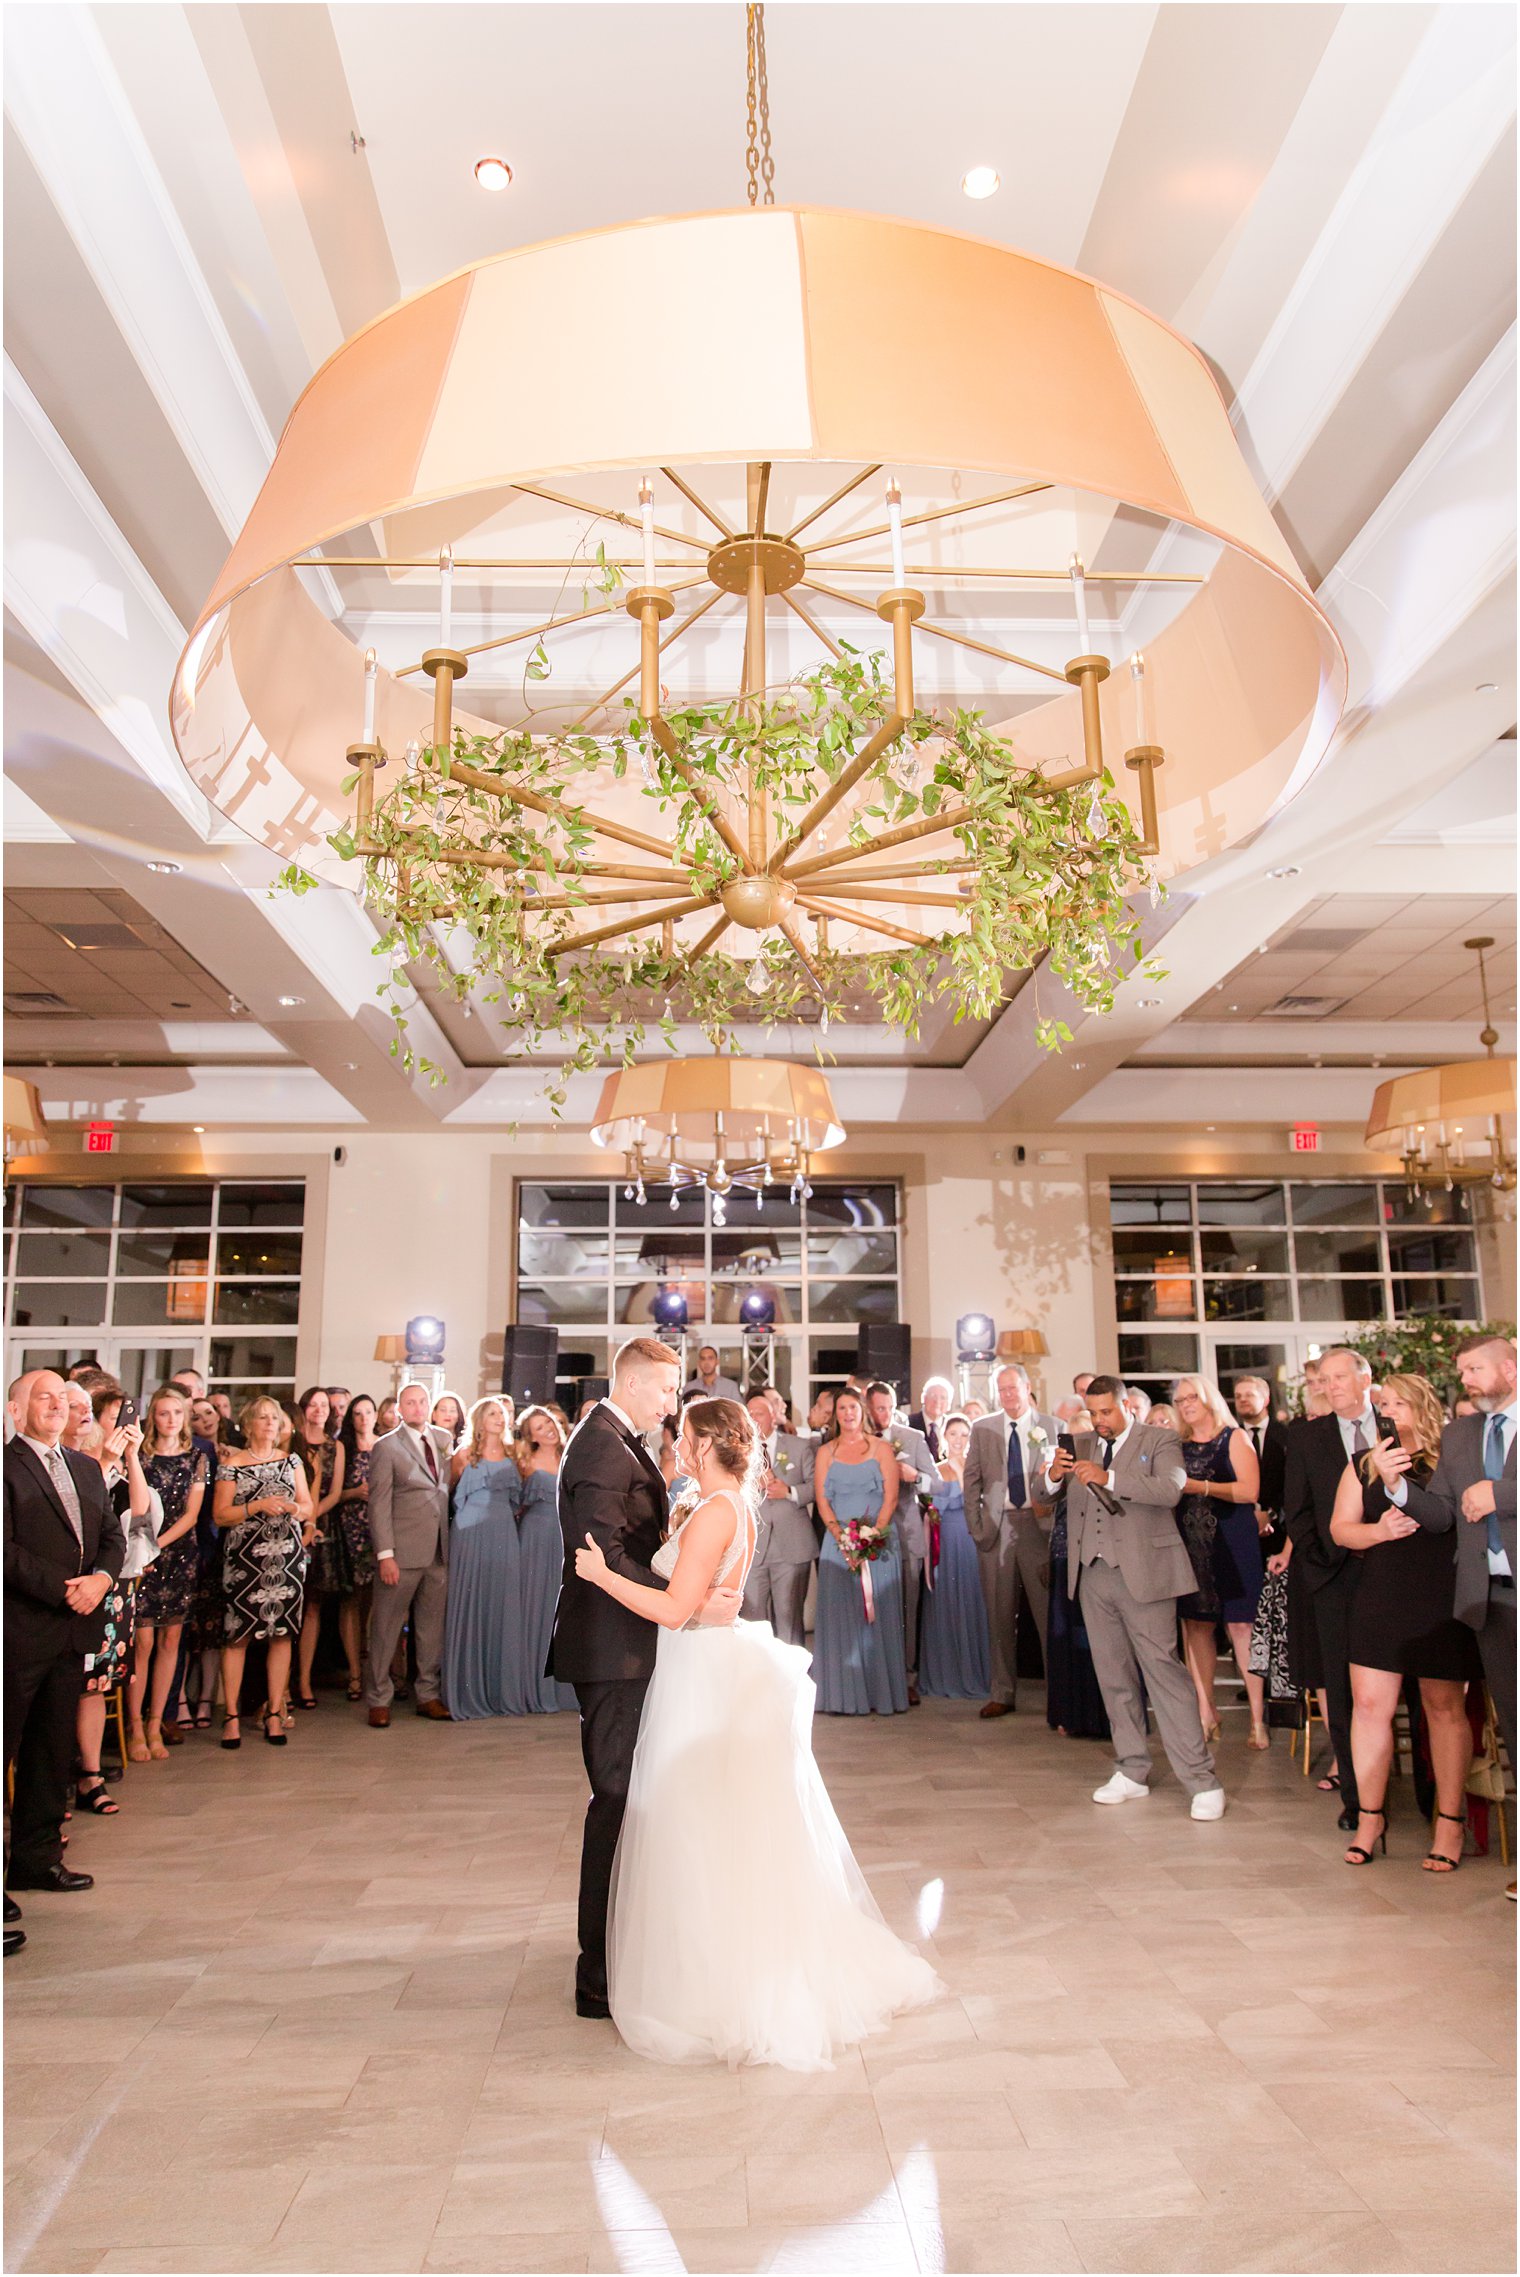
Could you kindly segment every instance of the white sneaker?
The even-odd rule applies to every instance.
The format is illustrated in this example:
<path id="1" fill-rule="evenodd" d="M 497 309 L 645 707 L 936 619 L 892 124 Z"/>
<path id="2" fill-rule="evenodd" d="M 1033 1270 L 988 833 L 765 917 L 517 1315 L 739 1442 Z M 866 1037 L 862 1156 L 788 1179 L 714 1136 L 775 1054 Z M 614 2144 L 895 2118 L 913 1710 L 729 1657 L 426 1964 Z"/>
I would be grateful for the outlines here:
<path id="1" fill-rule="evenodd" d="M 1092 1799 L 1097 1803 L 1105 1805 L 1114 1805 L 1147 1798 L 1149 1794 L 1148 1787 L 1131 1779 L 1120 1771 L 1116 1771 L 1105 1784 L 1094 1791 Z"/>
<path id="2" fill-rule="evenodd" d="M 1191 1801 L 1190 1815 L 1192 1819 L 1200 1821 L 1216 1821 L 1222 1818 L 1226 1809 L 1226 1795 L 1221 1787 L 1195 1794 Z"/>

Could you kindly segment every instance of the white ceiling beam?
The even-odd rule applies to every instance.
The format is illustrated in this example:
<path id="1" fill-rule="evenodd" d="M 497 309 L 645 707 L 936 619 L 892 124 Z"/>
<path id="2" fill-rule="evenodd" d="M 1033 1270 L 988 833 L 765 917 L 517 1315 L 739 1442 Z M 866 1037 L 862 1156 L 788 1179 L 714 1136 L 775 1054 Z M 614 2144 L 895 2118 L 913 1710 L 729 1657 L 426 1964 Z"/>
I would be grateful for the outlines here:
<path id="1" fill-rule="evenodd" d="M 1375 130 L 1237 391 L 1235 417 L 1240 439 L 1270 500 L 1278 496 L 1346 392 L 1363 362 L 1515 117 L 1515 17 L 1507 7 L 1475 7 L 1456 0 L 1437 11 Z M 1345 16 L 1372 15 L 1373 10 L 1347 10 Z"/>
<path id="2" fill-rule="evenodd" d="M 89 8 L 70 0 L 52 0 L 52 5 L 16 8 L 6 20 L 5 110 L 230 539 L 242 527 L 273 456 L 274 441 Z"/>
<path id="3" fill-rule="evenodd" d="M 1223 1019 L 1180 1020 L 1141 1045 L 1131 1064 L 1190 1061 L 1237 1067 L 1274 1056 L 1311 1060 L 1318 1057 L 1355 1059 L 1393 1070 L 1476 1056 L 1476 1024 L 1471 1021 L 1380 1021 L 1271 1019 L 1246 1021 Z M 1514 1052 L 1515 1022 L 1511 1019 L 1498 1022 L 1500 1052 Z"/>

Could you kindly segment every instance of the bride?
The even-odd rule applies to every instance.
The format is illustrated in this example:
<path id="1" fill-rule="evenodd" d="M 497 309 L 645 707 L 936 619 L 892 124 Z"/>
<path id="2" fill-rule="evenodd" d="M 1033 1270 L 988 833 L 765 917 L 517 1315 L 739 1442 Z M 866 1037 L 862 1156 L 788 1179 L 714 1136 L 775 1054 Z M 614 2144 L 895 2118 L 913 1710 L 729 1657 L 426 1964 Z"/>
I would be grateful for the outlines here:
<path id="1" fill-rule="evenodd" d="M 684 1412 L 678 1467 L 693 1482 L 653 1566 L 670 1584 L 659 1591 L 613 1573 L 591 1537 L 576 1554 L 577 1573 L 661 1628 L 655 1673 L 646 1697 L 613 1879 L 608 1944 L 609 2005 L 623 2040 L 641 2056 L 672 2063 L 773 2064 L 800 2071 L 830 2069 L 835 2056 L 941 1990 L 931 1967 L 887 1928 L 859 1870 L 811 1755 L 814 1692 L 807 1651 L 778 1641 L 768 1624 L 742 1621 L 730 1627 L 689 1626 L 714 1585 L 741 1587 L 754 1550 L 759 1446 L 751 1418 L 736 1401 L 697 1399 Z"/>

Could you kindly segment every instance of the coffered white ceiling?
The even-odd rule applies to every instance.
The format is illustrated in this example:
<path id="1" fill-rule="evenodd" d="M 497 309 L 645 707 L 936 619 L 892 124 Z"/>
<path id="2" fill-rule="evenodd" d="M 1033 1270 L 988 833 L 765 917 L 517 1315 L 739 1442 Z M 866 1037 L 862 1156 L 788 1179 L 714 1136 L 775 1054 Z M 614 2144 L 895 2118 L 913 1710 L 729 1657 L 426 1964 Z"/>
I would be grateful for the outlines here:
<path id="1" fill-rule="evenodd" d="M 1203 867 L 1157 918 L 1167 982 L 1133 989 L 1055 1065 L 1033 1046 L 1034 989 L 1026 986 L 989 1033 L 928 1021 L 918 1043 L 863 1027 L 836 1037 L 847 1121 L 1186 1118 L 1190 1075 L 1162 1060 L 1235 1068 L 1240 1119 L 1261 1119 L 1253 1080 L 1270 982 L 1340 1000 L 1279 1047 L 1328 1064 L 1469 1052 L 1472 993 L 1451 958 L 1463 927 L 1498 937 L 1495 1005 L 1513 1005 L 1514 507 L 1514 11 L 1490 4 L 847 5 L 773 7 L 768 23 L 777 189 L 785 200 L 875 209 L 989 236 L 1104 277 L 1193 334 L 1212 362 L 1257 475 L 1349 649 L 1354 685 L 1341 739 L 1309 789 L 1248 847 Z M 294 395 L 342 338 L 400 296 L 499 249 L 640 217 L 742 202 L 743 8 L 723 0 L 676 6 L 443 4 L 53 5 L 8 8 L 5 100 L 7 488 L 7 851 L 13 888 L 126 895 L 208 981 L 192 1018 L 169 1000 L 61 1016 L 98 1056 L 40 1076 L 55 1112 L 130 1108 L 137 1120 L 498 1121 L 533 1108 L 534 1084 L 505 1069 L 487 1009 L 418 1020 L 450 1083 L 428 1093 L 397 1074 L 374 998 L 371 927 L 341 890 L 271 904 L 269 858 L 206 808 L 168 746 L 166 696 L 179 645 L 255 493 Z M 523 353 L 599 357 L 608 375 L 659 342 L 603 338 L 592 307 Z M 59 1015 L 9 1021 L 12 1062 L 60 1057 Z M 488 196 L 471 173 L 485 151 L 512 162 L 512 190 Z M 971 163 L 998 167 L 1000 194 L 971 205 L 958 186 Z M 1294 935 L 1343 924 L 1355 949 L 1294 952 Z M 975 358 L 978 343 L 908 340 L 905 356 Z M 1222 985 L 1254 958 L 1250 1003 Z"/>

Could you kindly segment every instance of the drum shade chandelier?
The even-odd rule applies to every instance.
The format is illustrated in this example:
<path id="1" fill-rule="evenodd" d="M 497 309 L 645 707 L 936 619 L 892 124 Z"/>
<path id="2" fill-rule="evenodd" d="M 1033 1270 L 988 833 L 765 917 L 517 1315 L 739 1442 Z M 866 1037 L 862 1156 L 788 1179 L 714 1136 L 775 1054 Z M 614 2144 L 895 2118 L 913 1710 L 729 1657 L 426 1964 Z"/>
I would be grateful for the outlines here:
<path id="1" fill-rule="evenodd" d="M 1296 791 L 1325 752 L 1345 695 L 1341 650 L 1252 479 L 1203 356 L 1164 322 L 1098 282 L 992 243 L 878 216 L 773 205 L 761 11 L 751 10 L 749 208 L 596 231 L 476 263 L 375 319 L 323 365 L 294 407 L 266 482 L 188 641 L 172 693 L 172 731 L 187 768 L 213 802 L 294 866 L 363 890 L 401 958 L 425 957 L 458 995 L 483 971 L 503 977 L 509 1020 L 590 1032 L 620 992 L 684 993 L 706 1011 L 870 993 L 886 1016 L 910 1025 L 924 996 L 950 987 L 962 1012 L 994 1010 L 1007 972 L 1045 959 L 1086 1003 L 1109 1001 L 1114 953 L 1138 946 L 1137 895 L 1248 835 Z M 474 944 L 464 958 L 440 945 L 452 926 Z"/>
<path id="2" fill-rule="evenodd" d="M 727 1055 L 626 1067 L 606 1078 L 590 1133 L 595 1145 L 623 1153 L 627 1197 L 644 1204 L 653 1185 L 669 1189 L 673 1210 L 687 1187 L 704 1187 L 713 1195 L 715 1224 L 725 1223 L 727 1197 L 737 1189 L 752 1193 L 760 1205 L 769 1187 L 785 1178 L 793 1201 L 812 1192 L 808 1180 L 812 1156 L 842 1144 L 847 1134 L 838 1119 L 828 1081 L 821 1070 L 779 1061 Z"/>
<path id="3" fill-rule="evenodd" d="M 1410 1199 L 1461 1183 L 1488 1183 L 1502 1193 L 1516 1190 L 1515 1150 L 1504 1124 L 1516 1115 L 1516 1060 L 1494 1056 L 1499 1036 L 1492 1023 L 1484 954 L 1495 942 L 1486 935 L 1463 943 L 1478 959 L 1484 1021 L 1480 1036 L 1485 1058 L 1413 1071 L 1385 1082 L 1376 1091 L 1364 1138 L 1368 1148 L 1400 1155 Z"/>

